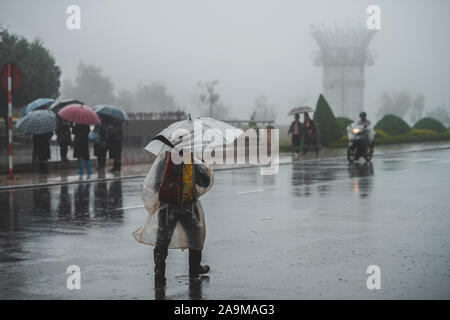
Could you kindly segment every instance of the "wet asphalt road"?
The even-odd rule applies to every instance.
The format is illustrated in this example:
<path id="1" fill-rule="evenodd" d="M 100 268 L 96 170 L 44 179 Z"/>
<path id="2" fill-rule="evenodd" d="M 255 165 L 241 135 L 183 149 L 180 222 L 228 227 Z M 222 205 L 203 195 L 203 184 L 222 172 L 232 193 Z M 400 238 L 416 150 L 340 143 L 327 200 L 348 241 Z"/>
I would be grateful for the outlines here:
<path id="1" fill-rule="evenodd" d="M 188 282 L 187 252 L 171 250 L 167 262 L 167 291 L 157 298 L 178 299 L 394 299 L 450 299 L 450 154 L 448 150 L 382 155 L 375 157 L 372 164 L 348 165 L 344 158 L 302 162 L 281 166 L 278 175 L 261 177 L 257 168 L 216 172 L 214 188 L 202 200 L 206 215 L 207 235 L 203 259 L 213 270 L 199 281 Z M 155 299 L 152 248 L 136 242 L 131 233 L 145 222 L 147 214 L 142 207 L 140 196 L 142 179 L 127 180 L 0 192 L 0 299 Z M 81 269 L 81 290 L 67 290 L 65 269 L 70 265 L 78 265 Z M 369 290 L 366 286 L 368 265 L 378 265 L 381 269 L 381 290 Z"/>

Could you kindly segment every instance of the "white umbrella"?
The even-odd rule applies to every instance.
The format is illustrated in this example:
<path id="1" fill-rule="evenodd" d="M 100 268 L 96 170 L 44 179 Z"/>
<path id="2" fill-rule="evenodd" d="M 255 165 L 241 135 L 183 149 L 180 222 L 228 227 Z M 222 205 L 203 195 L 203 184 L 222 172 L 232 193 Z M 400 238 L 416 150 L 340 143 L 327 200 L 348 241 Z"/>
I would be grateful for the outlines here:
<path id="1" fill-rule="evenodd" d="M 161 152 L 168 151 L 175 147 L 180 149 L 191 147 L 196 150 L 209 145 L 211 147 L 233 143 L 244 131 L 224 122 L 211 118 L 198 118 L 193 120 L 191 119 L 179 121 L 172 124 L 162 131 L 154 138 L 150 142 L 144 149 L 156 155 L 160 154 Z M 215 136 L 212 142 L 205 135 L 206 132 L 208 136 Z"/>

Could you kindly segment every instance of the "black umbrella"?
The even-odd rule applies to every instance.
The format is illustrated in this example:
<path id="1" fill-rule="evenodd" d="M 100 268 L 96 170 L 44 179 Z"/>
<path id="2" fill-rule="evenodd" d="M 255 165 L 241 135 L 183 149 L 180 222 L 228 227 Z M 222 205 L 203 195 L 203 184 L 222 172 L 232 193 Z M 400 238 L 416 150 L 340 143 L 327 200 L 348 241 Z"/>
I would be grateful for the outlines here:
<path id="1" fill-rule="evenodd" d="M 83 105 L 85 104 L 81 101 L 76 99 L 68 99 L 64 100 L 61 100 L 57 101 L 51 105 L 50 110 L 58 114 L 58 111 L 64 107 L 71 104 L 79 104 Z"/>

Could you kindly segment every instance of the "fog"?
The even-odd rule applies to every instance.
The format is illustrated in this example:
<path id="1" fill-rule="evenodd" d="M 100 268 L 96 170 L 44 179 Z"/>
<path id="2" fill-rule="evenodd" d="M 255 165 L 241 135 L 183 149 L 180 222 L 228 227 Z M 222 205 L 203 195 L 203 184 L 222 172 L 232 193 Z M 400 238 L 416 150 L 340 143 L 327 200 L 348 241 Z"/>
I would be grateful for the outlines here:
<path id="1" fill-rule="evenodd" d="M 448 40 L 450 1 L 364 1 L 324 0 L 320 1 L 278 0 L 160 0 L 127 1 L 103 0 L 89 1 L 15 0 L 0 2 L 0 20 L 8 30 L 30 39 L 39 37 L 51 51 L 62 70 L 62 79 L 74 78 L 80 61 L 100 67 L 112 81 L 116 92 L 125 89 L 133 90 L 138 86 L 158 81 L 164 84 L 179 106 L 194 114 L 199 113 L 195 101 L 199 91 L 198 83 L 219 80 L 216 90 L 220 97 L 220 103 L 230 108 L 229 113 L 234 118 L 249 119 L 257 98 L 263 94 L 275 109 L 278 123 L 286 123 L 291 120 L 287 115 L 289 109 L 301 103 L 314 106 L 322 87 L 322 69 L 312 64 L 311 53 L 319 48 L 310 34 L 310 26 L 314 24 L 365 25 L 367 17 L 366 10 L 368 5 L 375 4 L 381 8 L 381 30 L 377 31 L 369 46 L 378 56 L 373 66 L 366 66 L 365 107 L 370 117 L 375 118 L 381 96 L 385 91 L 408 90 L 414 95 L 421 93 L 425 96 L 426 111 L 442 105 L 448 109 L 450 105 L 450 45 Z M 81 30 L 68 30 L 66 8 L 73 3 L 81 7 Z"/>

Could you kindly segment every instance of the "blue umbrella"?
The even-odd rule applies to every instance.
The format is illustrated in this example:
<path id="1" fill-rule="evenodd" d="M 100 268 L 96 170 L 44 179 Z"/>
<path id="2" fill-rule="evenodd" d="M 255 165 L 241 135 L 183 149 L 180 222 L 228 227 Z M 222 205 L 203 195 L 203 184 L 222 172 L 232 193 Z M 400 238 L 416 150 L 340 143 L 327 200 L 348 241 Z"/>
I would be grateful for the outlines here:
<path id="1" fill-rule="evenodd" d="M 27 105 L 24 110 L 22 114 L 22 117 L 25 116 L 30 112 L 40 108 L 48 106 L 55 101 L 53 99 L 45 98 L 39 98 L 35 100 Z"/>
<path id="2" fill-rule="evenodd" d="M 56 130 L 56 115 L 54 112 L 47 110 L 37 110 L 30 113 L 24 117 L 20 118 L 16 123 L 16 127 L 22 131 L 29 134 L 42 134 Z"/>
<path id="3" fill-rule="evenodd" d="M 129 120 L 129 118 L 126 112 L 119 108 L 114 106 L 108 105 L 99 105 L 94 108 L 95 112 L 99 114 L 109 116 L 118 120 Z"/>

